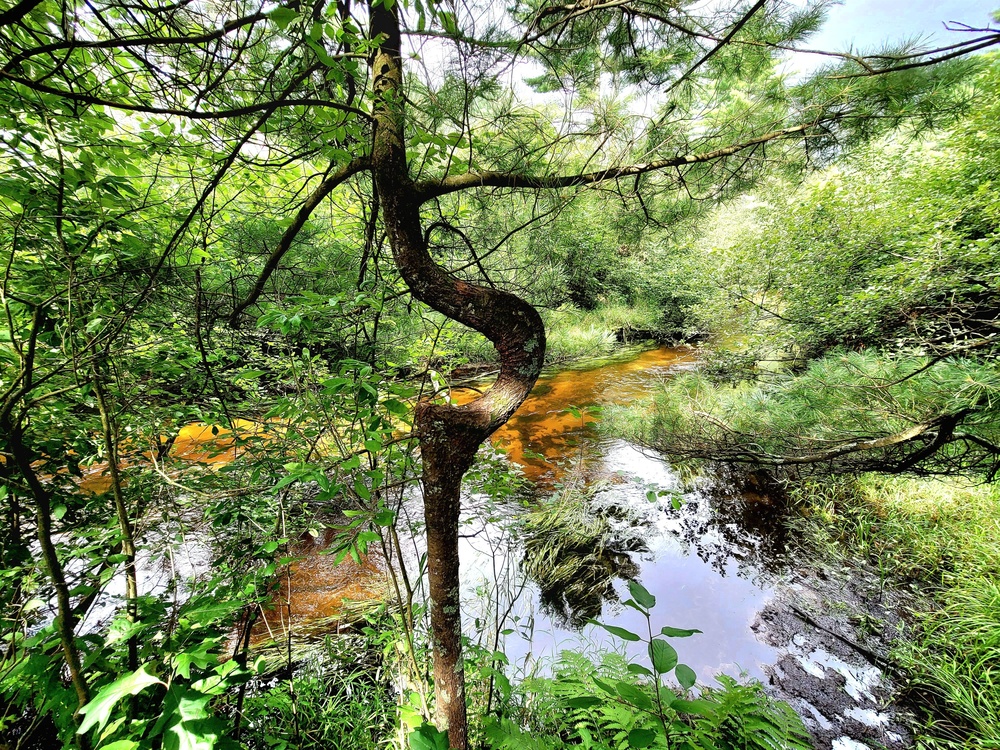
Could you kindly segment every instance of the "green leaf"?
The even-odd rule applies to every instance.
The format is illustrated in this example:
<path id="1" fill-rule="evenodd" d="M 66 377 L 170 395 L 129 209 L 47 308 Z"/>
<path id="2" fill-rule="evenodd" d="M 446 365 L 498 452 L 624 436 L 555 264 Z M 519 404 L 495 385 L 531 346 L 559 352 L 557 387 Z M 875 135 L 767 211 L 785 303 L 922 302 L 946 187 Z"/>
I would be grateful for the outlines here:
<path id="1" fill-rule="evenodd" d="M 388 399 L 382 402 L 383 407 L 391 414 L 397 416 L 405 416 L 410 412 L 410 408 L 405 404 L 395 399 Z"/>
<path id="2" fill-rule="evenodd" d="M 615 685 L 616 691 L 621 698 L 631 704 L 641 709 L 647 710 L 652 707 L 652 702 L 649 696 L 645 692 L 635 685 L 629 682 L 623 681 L 618 681 Z"/>
<path id="3" fill-rule="evenodd" d="M 638 728 L 629 732 L 627 739 L 629 746 L 633 748 L 645 748 L 650 746 L 656 739 L 656 734 L 653 730 Z"/>
<path id="4" fill-rule="evenodd" d="M 449 750 L 448 733 L 440 731 L 432 725 L 425 723 L 410 733 L 408 740 L 411 750 Z"/>
<path id="5" fill-rule="evenodd" d="M 451 36 L 459 36 L 459 31 L 455 14 L 447 11 L 441 11 L 438 15 L 443 28 L 446 33 Z"/>
<path id="6" fill-rule="evenodd" d="M 615 687 L 599 678 L 594 677 L 593 680 L 596 686 L 606 693 L 613 696 L 618 694 Z"/>
<path id="7" fill-rule="evenodd" d="M 216 639 L 208 639 L 176 655 L 175 660 L 175 667 L 178 673 L 186 679 L 190 679 L 192 666 L 203 669 L 218 661 L 218 655 L 212 651 L 217 647 Z"/>
<path id="8" fill-rule="evenodd" d="M 225 723 L 210 717 L 208 706 L 211 696 L 189 688 L 179 686 L 175 683 L 170 689 L 165 711 L 167 726 L 163 744 L 164 750 L 212 750 L 218 740 L 225 732 Z"/>
<path id="9" fill-rule="evenodd" d="M 670 671 L 677 665 L 678 657 L 676 650 L 668 643 L 661 639 L 653 639 L 649 645 L 649 655 L 655 671 L 662 674 Z"/>
<path id="10" fill-rule="evenodd" d="M 621 627 L 609 625 L 594 620 L 590 620 L 590 623 L 601 627 L 613 635 L 627 641 L 637 642 L 641 640 L 640 636 Z"/>
<path id="11" fill-rule="evenodd" d="M 269 18 L 282 30 L 286 29 L 291 22 L 298 18 L 299 13 L 286 7 L 280 7 L 269 13 Z"/>
<path id="12" fill-rule="evenodd" d="M 697 715 L 712 719 L 716 717 L 716 706 L 712 702 L 702 699 L 689 700 L 681 699 L 676 699 L 670 707 L 679 713 L 683 713 Z"/>
<path id="13" fill-rule="evenodd" d="M 369 489 L 359 477 L 354 483 L 354 488 L 357 495 L 363 500 L 367 501 L 371 499 L 371 493 Z"/>
<path id="14" fill-rule="evenodd" d="M 589 708 L 596 705 L 599 705 L 605 701 L 595 696 L 579 696 L 568 699 L 565 703 L 572 708 Z"/>
<path id="15" fill-rule="evenodd" d="M 153 684 L 165 684 L 151 672 L 152 664 L 147 663 L 131 674 L 123 676 L 101 689 L 95 697 L 85 706 L 80 711 L 84 718 L 76 733 L 84 734 L 96 726 L 98 730 L 103 729 L 107 723 L 115 706 L 121 698 L 131 695 L 136 695 L 145 688 Z"/>
<path id="16" fill-rule="evenodd" d="M 695 685 L 697 678 L 696 673 L 688 666 L 684 664 L 678 664 L 675 669 L 675 675 L 681 687 L 687 690 Z"/>
<path id="17" fill-rule="evenodd" d="M 627 667 L 627 671 L 631 674 L 652 677 L 654 676 L 653 672 L 647 668 L 641 665 L 637 664 L 629 664 Z"/>
<path id="18" fill-rule="evenodd" d="M 637 603 L 648 610 L 654 607 L 656 601 L 655 597 L 646 590 L 641 584 L 636 581 L 628 581 L 628 587 L 630 593 Z"/>
<path id="19" fill-rule="evenodd" d="M 661 630 L 661 634 L 662 634 L 668 637 L 688 637 L 694 634 L 699 634 L 703 632 L 697 629 L 681 629 L 665 626 Z"/>

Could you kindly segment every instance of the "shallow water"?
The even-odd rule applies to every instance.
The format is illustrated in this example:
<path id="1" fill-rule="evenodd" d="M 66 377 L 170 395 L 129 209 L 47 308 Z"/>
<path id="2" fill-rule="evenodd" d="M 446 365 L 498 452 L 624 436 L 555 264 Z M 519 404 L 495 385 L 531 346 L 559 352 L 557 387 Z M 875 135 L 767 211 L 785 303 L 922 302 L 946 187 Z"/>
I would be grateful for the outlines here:
<path id="1" fill-rule="evenodd" d="M 622 441 L 603 438 L 596 427 L 601 407 L 632 403 L 651 396 L 659 383 L 697 365 L 693 350 L 681 347 L 634 350 L 602 362 L 543 376 L 516 414 L 492 439 L 528 479 L 526 494 L 498 506 L 488 498 L 469 494 L 465 500 L 465 524 L 461 554 L 469 635 L 492 648 L 502 645 L 511 661 L 528 669 L 551 662 L 561 649 L 616 645 L 609 633 L 585 622 L 592 617 L 645 635 L 646 623 L 638 611 L 622 606 L 628 578 L 639 580 L 657 599 L 652 622 L 655 632 L 665 625 L 704 631 L 675 644 L 682 658 L 703 680 L 718 672 L 765 677 L 760 666 L 775 661 L 776 651 L 756 640 L 750 625 L 770 597 L 783 552 L 782 515 L 762 493 L 739 492 L 723 480 L 649 502 L 649 491 L 681 492 L 679 479 L 663 459 Z M 370 559 L 338 563 L 326 551 L 333 539 L 330 531 L 318 538 L 304 537 L 293 547 L 296 561 L 279 579 L 275 605 L 255 627 L 255 641 L 279 638 L 289 625 L 302 635 L 338 614 L 346 599 L 357 601 L 385 595 L 384 565 Z M 590 514 L 604 518 L 611 533 L 590 561 L 587 591 L 571 590 L 558 581 L 527 578 L 522 572 L 532 548 L 545 545 L 545 538 L 526 539 L 521 523 L 529 508 L 556 492 L 576 493 Z M 173 443 L 172 458 L 216 466 L 234 461 L 237 448 L 230 432 L 196 424 L 184 428 Z M 84 488 L 96 492 L 106 490 L 102 467 L 91 467 Z M 412 497 L 411 517 L 420 518 L 419 497 Z M 471 399 L 473 391 L 454 390 L 456 401 Z M 418 559 L 423 538 L 413 536 L 414 559 Z M 241 430 L 254 431 L 256 424 L 239 424 Z M 507 629 L 514 631 L 499 641 L 496 634 Z M 561 562 L 576 564 L 569 552 Z M 673 497 L 684 499 L 675 509 Z"/>
<path id="2" fill-rule="evenodd" d="M 601 561 L 607 580 L 596 580 L 585 594 L 560 592 L 558 582 L 526 579 L 521 572 L 529 549 L 517 519 L 527 512 L 518 504 L 499 512 L 483 497 L 468 497 L 462 557 L 470 635 L 493 647 L 493 630 L 513 630 L 499 641 L 510 660 L 528 670 L 551 663 L 560 650 L 625 645 L 597 626 L 573 627 L 590 617 L 645 635 L 648 627 L 642 615 L 620 603 L 628 597 L 625 578 L 637 578 L 658 600 L 651 619 L 655 633 L 663 626 L 700 629 L 703 633 L 675 642 L 681 661 L 692 667 L 703 681 L 718 673 L 766 677 L 761 666 L 774 662 L 779 652 L 756 639 L 750 625 L 773 594 L 772 584 L 782 567 L 783 515 L 764 494 L 738 492 L 718 481 L 681 494 L 682 506 L 675 508 L 670 495 L 647 500 L 649 489 L 680 491 L 679 479 L 664 460 L 623 441 L 601 438 L 591 408 L 648 398 L 661 381 L 696 364 L 691 349 L 662 347 L 594 368 L 564 371 L 541 380 L 511 421 L 494 436 L 494 445 L 504 448 L 532 482 L 534 496 L 575 489 L 595 514 L 605 514 L 615 532 Z M 486 591 L 510 617 L 498 627 L 495 613 L 482 610 Z M 630 643 L 629 653 L 641 661 L 645 651 Z"/>

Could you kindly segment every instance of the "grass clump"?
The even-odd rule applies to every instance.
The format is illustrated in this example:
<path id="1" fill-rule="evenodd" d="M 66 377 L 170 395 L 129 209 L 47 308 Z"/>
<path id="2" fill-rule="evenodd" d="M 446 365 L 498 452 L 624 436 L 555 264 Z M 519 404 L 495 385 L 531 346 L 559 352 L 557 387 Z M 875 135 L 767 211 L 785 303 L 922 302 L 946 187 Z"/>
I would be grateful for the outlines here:
<path id="1" fill-rule="evenodd" d="M 521 565 L 522 572 L 539 586 L 542 606 L 548 613 L 564 623 L 579 627 L 593 617 L 599 615 L 606 600 L 618 600 L 612 583 L 618 578 L 629 578 L 637 575 L 639 569 L 629 554 L 642 548 L 642 542 L 617 529 L 608 509 L 595 508 L 593 502 L 594 486 L 584 490 L 569 486 L 529 511 L 520 521 L 524 553 Z"/>
<path id="2" fill-rule="evenodd" d="M 868 475 L 855 479 L 843 478 L 805 484 L 795 490 L 827 525 L 823 527 L 841 545 L 876 561 L 882 574 L 915 582 L 928 595 L 927 606 L 917 613 L 910 639 L 896 644 L 894 655 L 911 675 L 914 688 L 930 693 L 943 706 L 944 713 L 927 720 L 922 747 L 961 748 L 1000 748 L 1000 502 L 1000 487 L 993 485 L 963 485 L 953 481 Z"/>

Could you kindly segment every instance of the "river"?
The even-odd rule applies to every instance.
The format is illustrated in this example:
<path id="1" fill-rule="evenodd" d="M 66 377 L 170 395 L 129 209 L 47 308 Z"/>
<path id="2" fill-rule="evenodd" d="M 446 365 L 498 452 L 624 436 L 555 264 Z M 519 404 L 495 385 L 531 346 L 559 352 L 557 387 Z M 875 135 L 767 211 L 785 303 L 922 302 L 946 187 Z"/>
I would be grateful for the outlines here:
<path id="1" fill-rule="evenodd" d="M 679 479 L 663 459 L 622 441 L 602 437 L 597 425 L 600 408 L 648 399 L 661 381 L 697 364 L 689 348 L 660 348 L 628 353 L 589 367 L 578 367 L 542 377 L 518 412 L 492 439 L 529 479 L 529 503 L 583 506 L 580 514 L 561 506 L 573 527 L 589 522 L 602 532 L 592 547 L 552 544 L 545 534 L 559 535 L 559 525 L 548 523 L 544 515 L 534 524 L 520 497 L 499 510 L 482 494 L 467 497 L 461 558 L 466 584 L 466 607 L 472 625 L 497 621 L 483 609 L 496 606 L 510 614 L 500 630 L 511 629 L 502 645 L 510 661 L 526 671 L 549 666 L 560 650 L 614 645 L 604 629 L 582 624 L 590 617 L 640 633 L 647 627 L 638 611 L 622 606 L 627 578 L 637 579 L 657 598 L 652 624 L 704 631 L 677 644 L 682 659 L 705 680 L 720 672 L 765 678 L 761 665 L 772 663 L 778 654 L 753 636 L 752 622 L 772 593 L 771 584 L 781 564 L 780 528 L 761 520 L 771 510 L 764 496 L 745 497 L 714 484 L 683 490 Z M 490 630 L 481 626 L 477 634 L 488 645 Z M 650 502 L 649 492 L 669 491 Z M 516 520 L 527 516 L 527 529 Z"/>
<path id="2" fill-rule="evenodd" d="M 900 634 L 903 602 L 858 561 L 832 562 L 812 557 L 807 545 L 796 538 L 795 524 L 780 489 L 761 475 L 712 475 L 685 485 L 663 456 L 602 434 L 597 425 L 602 408 L 647 403 L 661 382 L 697 365 L 693 349 L 680 347 L 627 351 L 617 358 L 545 375 L 512 419 L 494 435 L 493 442 L 524 475 L 528 485 L 516 496 L 500 500 L 471 488 L 464 500 L 461 558 L 466 633 L 485 647 L 504 650 L 515 677 L 549 672 L 565 649 L 593 655 L 600 649 L 627 647 L 627 656 L 642 664 L 648 659 L 642 644 L 622 643 L 589 619 L 645 634 L 645 618 L 622 603 L 627 597 L 627 579 L 636 579 L 657 598 L 650 624 L 703 631 L 674 643 L 682 662 L 693 668 L 704 685 L 720 674 L 760 679 L 773 695 L 789 702 L 806 721 L 818 749 L 855 750 L 910 747 L 909 716 L 893 704 L 894 684 L 868 658 Z M 869 634 L 859 623 L 879 625 Z"/>

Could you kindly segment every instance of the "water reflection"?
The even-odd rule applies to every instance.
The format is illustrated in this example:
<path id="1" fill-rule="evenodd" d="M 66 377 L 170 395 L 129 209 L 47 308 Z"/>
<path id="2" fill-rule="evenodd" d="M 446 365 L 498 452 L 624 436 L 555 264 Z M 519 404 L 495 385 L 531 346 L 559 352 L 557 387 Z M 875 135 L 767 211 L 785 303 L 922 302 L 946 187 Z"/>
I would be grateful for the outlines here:
<path id="1" fill-rule="evenodd" d="M 780 574 L 784 567 L 789 534 L 788 509 L 784 492 L 762 472 L 742 475 L 735 471 L 721 471 L 707 476 L 696 497 L 690 500 L 675 533 L 682 544 L 686 544 L 698 557 L 721 573 L 735 564 L 740 573 L 750 578 Z"/>
<path id="2" fill-rule="evenodd" d="M 696 489 L 684 488 L 665 460 L 622 441 L 603 439 L 598 431 L 593 407 L 631 403 L 653 394 L 657 385 L 677 371 L 695 365 L 690 349 L 651 349 L 630 360 L 544 377 L 515 416 L 493 438 L 535 483 L 531 509 L 512 508 L 511 544 L 521 564 L 511 575 L 527 577 L 526 585 L 507 585 L 520 596 L 505 606 L 516 625 L 505 644 L 507 656 L 528 666 L 540 658 L 554 658 L 561 648 L 586 648 L 589 643 L 611 645 L 608 634 L 599 629 L 578 630 L 591 618 L 643 633 L 647 625 L 639 613 L 621 605 L 626 579 L 637 579 L 658 598 L 653 625 L 701 629 L 705 633 L 677 644 L 683 660 L 705 679 L 718 672 L 764 676 L 760 666 L 774 661 L 777 652 L 756 640 L 750 626 L 772 593 L 771 584 L 780 573 L 787 536 L 783 501 L 761 476 L 743 477 L 721 474 L 707 478 Z M 495 578 L 495 550 L 477 549 L 473 532 L 461 559 L 473 580 L 488 566 Z M 634 656 L 641 661 L 646 656 L 639 645 Z M 493 580 L 493 597 L 504 588 Z M 467 519 L 475 525 L 475 511 Z"/>
<path id="3" fill-rule="evenodd" d="M 613 581 L 638 577 L 640 569 L 630 553 L 649 551 L 639 534 L 624 531 L 613 516 L 614 509 L 595 507 L 592 502 L 595 487 L 582 488 L 572 487 L 565 489 L 549 500 L 537 505 L 521 519 L 519 536 L 523 551 L 520 570 L 538 586 L 541 609 L 549 618 L 563 627 L 580 628 L 590 619 L 600 616 L 606 601 L 618 601 Z"/>
<path id="4" fill-rule="evenodd" d="M 577 473 L 586 469 L 589 458 L 600 457 L 600 437 L 595 427 L 600 406 L 626 404 L 650 395 L 653 386 L 681 370 L 693 368 L 697 362 L 694 351 L 688 347 L 662 348 L 637 352 L 632 351 L 617 358 L 584 367 L 565 370 L 540 378 L 530 395 L 511 419 L 492 436 L 493 443 L 507 452 L 509 456 L 540 489 L 551 492 L 557 482 L 567 475 L 567 469 Z M 479 394 L 470 389 L 456 389 L 452 391 L 455 401 L 462 404 Z"/>

